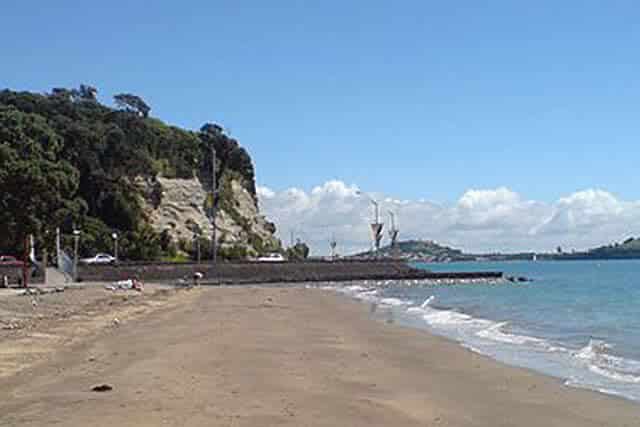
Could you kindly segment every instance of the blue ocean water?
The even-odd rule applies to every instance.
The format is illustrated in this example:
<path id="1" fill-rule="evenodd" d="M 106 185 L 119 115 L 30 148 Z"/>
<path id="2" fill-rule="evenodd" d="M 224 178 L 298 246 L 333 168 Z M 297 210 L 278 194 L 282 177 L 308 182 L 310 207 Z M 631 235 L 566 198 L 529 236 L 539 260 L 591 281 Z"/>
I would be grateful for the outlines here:
<path id="1" fill-rule="evenodd" d="M 414 327 L 422 327 L 455 340 L 470 349 L 509 364 L 526 367 L 563 379 L 567 385 L 588 388 L 640 401 L 640 259 L 614 261 L 591 261 L 417 264 L 421 268 L 437 271 L 468 271 L 499 270 L 509 275 L 530 277 L 533 282 L 515 283 L 500 281 L 486 283 L 434 284 L 425 281 L 362 283 L 339 290 L 374 304 L 381 310 L 386 310 L 395 320 Z"/>

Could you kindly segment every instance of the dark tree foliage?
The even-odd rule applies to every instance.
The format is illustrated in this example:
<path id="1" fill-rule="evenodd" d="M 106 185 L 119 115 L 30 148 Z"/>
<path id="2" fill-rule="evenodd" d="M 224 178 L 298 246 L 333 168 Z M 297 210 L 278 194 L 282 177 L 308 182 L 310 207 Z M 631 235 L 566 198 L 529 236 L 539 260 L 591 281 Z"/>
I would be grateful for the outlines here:
<path id="1" fill-rule="evenodd" d="M 61 227 L 64 233 L 69 233 L 73 224 L 82 230 L 81 254 L 90 255 L 98 251 L 111 251 L 113 242 L 110 236 L 116 230 L 120 236 L 120 254 L 123 258 L 140 259 L 153 259 L 175 250 L 165 238 L 148 226 L 140 202 L 142 195 L 137 182 L 141 179 L 153 182 L 157 175 L 173 178 L 210 177 L 211 165 L 210 149 L 212 144 L 217 150 L 219 180 L 227 173 L 241 174 L 245 186 L 255 198 L 255 188 L 253 166 L 247 153 L 217 125 L 206 125 L 197 133 L 167 125 L 159 120 L 148 117 L 151 108 L 137 95 L 121 94 L 114 97 L 121 110 L 110 108 L 97 102 L 97 90 L 87 84 L 76 89 L 55 88 L 48 94 L 0 90 L 0 253 L 20 253 L 25 234 L 34 234 L 39 245 L 47 238 L 49 247 L 56 227 Z"/>
<path id="2" fill-rule="evenodd" d="M 309 255 L 310 249 L 306 243 L 299 241 L 297 241 L 295 245 L 287 249 L 287 255 L 290 260 L 302 260 L 306 259 Z"/>
<path id="3" fill-rule="evenodd" d="M 119 107 L 124 109 L 129 112 L 133 112 L 138 114 L 145 118 L 148 117 L 149 113 L 151 109 L 148 105 L 143 99 L 138 96 L 130 94 L 122 93 L 114 96 L 114 101 Z"/>
<path id="4" fill-rule="evenodd" d="M 216 124 L 207 123 L 201 127 L 199 135 L 206 148 L 212 145 L 215 149 L 218 161 L 217 174 L 217 179 L 219 183 L 223 172 L 227 169 L 233 170 L 239 173 L 246 188 L 256 201 L 255 175 L 254 168 L 250 157 L 245 149 L 240 146 L 236 140 L 227 136 L 221 126 Z M 204 173 L 204 182 L 209 182 L 211 173 L 211 158 L 208 152 L 202 153 L 205 157 L 203 175 Z"/>

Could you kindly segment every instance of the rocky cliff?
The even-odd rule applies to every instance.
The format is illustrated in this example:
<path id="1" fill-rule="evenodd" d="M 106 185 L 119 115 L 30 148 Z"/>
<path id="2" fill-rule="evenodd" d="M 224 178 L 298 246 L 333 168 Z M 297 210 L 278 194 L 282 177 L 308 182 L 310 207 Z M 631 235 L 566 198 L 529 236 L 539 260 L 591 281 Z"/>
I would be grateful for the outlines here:
<path id="1" fill-rule="evenodd" d="M 186 179 L 172 179 L 159 176 L 149 181 L 139 180 L 143 196 L 142 205 L 149 224 L 159 233 L 165 233 L 176 243 L 183 241 L 191 241 L 197 233 L 205 239 L 210 239 L 212 232 L 212 223 L 207 213 L 206 202 L 209 189 L 205 187 L 198 178 Z M 221 185 L 221 202 L 216 217 L 216 240 L 221 248 L 242 246 L 249 255 L 257 255 L 267 250 L 273 250 L 280 247 L 280 242 L 274 236 L 275 226 L 260 214 L 257 202 L 242 183 L 242 178 L 231 174 L 224 176 Z"/>

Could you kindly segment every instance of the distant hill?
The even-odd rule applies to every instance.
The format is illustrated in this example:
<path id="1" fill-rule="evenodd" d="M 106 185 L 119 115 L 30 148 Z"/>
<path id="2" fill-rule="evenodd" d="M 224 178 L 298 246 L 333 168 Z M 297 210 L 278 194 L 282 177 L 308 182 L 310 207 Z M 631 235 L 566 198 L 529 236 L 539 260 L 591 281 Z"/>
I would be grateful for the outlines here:
<path id="1" fill-rule="evenodd" d="M 428 262 L 438 262 L 467 261 L 476 259 L 473 255 L 464 254 L 461 250 L 442 245 L 430 240 L 407 240 L 398 242 L 395 247 L 388 246 L 382 247 L 377 255 L 380 257 L 390 257 L 399 259 L 414 260 L 418 260 Z M 372 251 L 368 251 L 355 255 L 355 257 L 370 257 L 374 255 Z"/>
<path id="2" fill-rule="evenodd" d="M 532 252 L 508 253 L 465 253 L 461 250 L 442 245 L 430 240 L 408 240 L 398 242 L 394 248 L 387 246 L 381 248 L 378 254 L 379 257 L 389 257 L 399 259 L 433 262 L 476 261 L 503 261 L 530 260 L 534 259 L 541 260 L 579 260 L 602 259 L 640 259 L 640 238 L 630 237 L 622 242 L 598 247 L 586 251 L 576 252 L 538 253 Z M 375 256 L 373 252 L 368 251 L 352 256 L 356 258 L 367 258 Z"/>
<path id="3" fill-rule="evenodd" d="M 578 259 L 633 259 L 640 258 L 640 238 L 631 237 L 620 243 L 615 243 L 594 248 L 583 252 L 561 253 L 551 255 L 544 258 L 549 258 L 557 260 Z"/>

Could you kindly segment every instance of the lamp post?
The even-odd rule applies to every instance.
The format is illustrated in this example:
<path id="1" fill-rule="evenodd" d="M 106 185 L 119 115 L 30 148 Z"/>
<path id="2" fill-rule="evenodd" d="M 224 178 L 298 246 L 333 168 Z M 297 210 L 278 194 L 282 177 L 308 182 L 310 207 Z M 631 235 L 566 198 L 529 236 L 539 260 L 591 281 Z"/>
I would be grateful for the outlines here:
<path id="1" fill-rule="evenodd" d="M 118 235 L 115 231 L 111 236 L 114 242 L 114 255 L 115 261 L 117 264 L 118 260 Z"/>
<path id="2" fill-rule="evenodd" d="M 77 229 L 74 228 L 73 232 L 74 240 L 74 250 L 73 271 L 73 281 L 76 282 L 77 280 L 77 276 L 78 270 L 77 272 L 78 262 L 78 252 L 79 240 L 81 231 Z"/>
<path id="3" fill-rule="evenodd" d="M 196 233 L 194 233 L 193 237 L 196 244 L 197 256 L 197 263 L 200 264 L 201 260 L 201 256 L 200 239 L 200 235 Z"/>
<path id="4" fill-rule="evenodd" d="M 216 177 L 216 152 L 215 148 L 212 143 L 211 147 L 212 167 L 212 178 L 211 201 L 211 212 L 212 234 L 212 263 L 215 265 L 217 262 L 217 254 L 216 231 L 216 226 L 215 222 L 216 218 L 218 191 Z"/>

